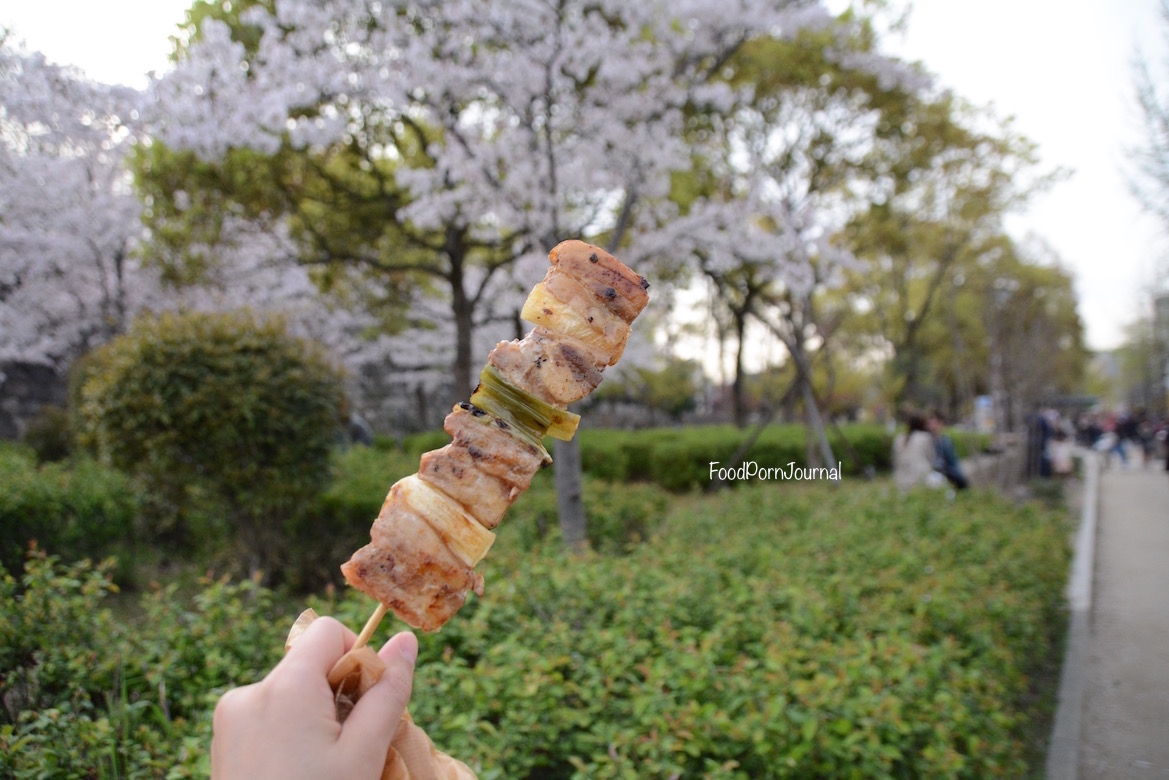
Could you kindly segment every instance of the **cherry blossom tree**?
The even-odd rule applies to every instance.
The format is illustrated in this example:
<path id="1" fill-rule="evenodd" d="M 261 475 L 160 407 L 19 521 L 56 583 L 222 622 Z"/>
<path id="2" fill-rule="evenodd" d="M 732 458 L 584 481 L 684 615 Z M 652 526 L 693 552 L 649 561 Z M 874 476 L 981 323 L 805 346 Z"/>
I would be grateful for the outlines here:
<path id="1" fill-rule="evenodd" d="M 651 207 L 669 195 L 671 173 L 690 166 L 690 152 L 683 133 L 688 114 L 703 110 L 724 112 L 744 96 L 721 77 L 726 62 L 747 40 L 764 35 L 786 35 L 830 20 L 820 4 L 806 2 L 644 3 L 519 0 L 495 3 L 338 0 L 322 4 L 287 0 L 268 7 L 201 8 L 201 23 L 174 71 L 156 84 L 155 137 L 170 148 L 189 151 L 204 160 L 227 160 L 242 147 L 275 156 L 294 148 L 331 160 L 342 147 L 353 156 L 343 175 L 325 162 L 315 166 L 332 191 L 355 191 L 353 171 L 364 171 L 365 204 L 377 201 L 386 228 L 361 245 L 341 245 L 319 215 L 310 215 L 292 177 L 282 180 L 293 201 L 287 205 L 307 242 L 303 255 L 316 261 L 362 265 L 382 276 L 405 274 L 442 283 L 433 292 L 447 302 L 455 329 L 453 394 L 461 398 L 475 385 L 472 335 L 477 324 L 514 317 L 514 293 L 529 287 L 548 248 L 564 236 L 591 236 L 615 248 L 628 240 L 633 222 L 653 223 Z"/>
<path id="2" fill-rule="evenodd" d="M 835 466 L 813 385 L 812 364 L 829 342 L 837 315 L 824 316 L 822 292 L 844 283 L 844 271 L 858 264 L 838 236 L 849 217 L 868 208 L 881 177 L 867 165 L 885 117 L 885 106 L 911 100 L 928 86 L 928 79 L 916 69 L 875 52 L 865 26 L 846 17 L 827 30 L 809 31 L 794 41 L 763 39 L 748 45 L 733 62 L 735 80 L 754 84 L 753 100 L 701 127 L 701 134 L 718 141 L 706 144 L 707 156 L 696 165 L 694 198 L 679 202 L 679 212 L 654 238 L 664 246 L 695 257 L 697 268 L 710 287 L 718 321 L 728 323 L 724 332 L 735 342 L 732 405 L 736 423 L 746 426 L 745 359 L 749 349 L 760 346 L 747 330 L 760 327 L 778 340 L 795 367 L 794 395 L 802 401 L 807 419 L 808 462 Z"/>
<path id="3" fill-rule="evenodd" d="M 76 355 L 122 329 L 130 313 L 157 293 L 156 279 L 140 270 L 133 253 L 141 232 L 139 205 L 123 162 L 134 143 L 141 95 L 136 90 L 93 83 L 76 70 L 50 64 L 43 56 L 18 50 L 0 31 L 0 360 L 43 364 L 62 371 Z"/>
<path id="4" fill-rule="evenodd" d="M 220 311 L 244 307 L 283 318 L 296 333 L 322 342 L 347 369 L 353 394 L 368 413 L 401 414 L 400 410 L 371 408 L 370 399 L 385 397 L 384 384 L 366 379 L 403 345 L 390 337 L 367 338 L 378 322 L 369 312 L 323 296 L 308 269 L 297 262 L 295 244 L 284 225 L 254 220 L 230 211 L 222 213 L 215 246 L 193 242 L 186 250 L 213 270 L 193 284 L 165 276 L 167 269 L 146 251 L 141 217 L 143 206 L 126 163 L 150 147 L 141 132 L 140 113 L 146 96 L 132 89 L 94 83 L 77 70 L 50 64 L 42 54 L 25 52 L 6 39 L 0 47 L 0 361 L 47 366 L 61 375 L 79 355 L 119 334 L 140 311 L 177 309 Z M 449 333 L 430 336 L 416 333 L 410 344 L 417 352 L 449 342 Z M 190 197 L 180 191 L 172 207 L 179 211 L 193 208 Z"/>
<path id="5" fill-rule="evenodd" d="M 684 132 L 689 118 L 702 113 L 728 114 L 751 97 L 749 85 L 736 87 L 725 78 L 725 65 L 749 40 L 790 35 L 832 22 L 821 3 L 802 0 L 729 0 L 725 2 L 526 0 L 486 3 L 469 0 L 283 0 L 272 5 L 197 6 L 201 20 L 175 70 L 154 85 L 158 109 L 151 117 L 156 140 L 206 161 L 226 161 L 243 148 L 275 157 L 294 149 L 316 161 L 311 173 L 330 187 L 327 201 L 379 207 L 385 229 L 360 244 L 339 240 L 296 176 L 281 179 L 290 197 L 288 211 L 311 259 L 440 283 L 433 291 L 447 302 L 455 332 L 453 367 L 455 398 L 464 397 L 474 384 L 472 344 L 474 324 L 519 308 L 506 295 L 525 291 L 540 274 L 546 250 L 561 238 L 582 236 L 602 242 L 632 261 L 661 260 L 667 268 L 689 259 L 669 251 L 642 252 L 632 242 L 647 242 L 666 222 L 673 174 L 690 168 L 693 151 Z M 570 498 L 580 490 L 570 480 L 560 485 L 562 515 L 580 515 Z M 582 535 L 579 519 L 565 525 L 566 539 Z M 557 448 L 556 461 L 572 464 L 572 450 Z M 349 164 L 337 164 L 342 149 Z"/>

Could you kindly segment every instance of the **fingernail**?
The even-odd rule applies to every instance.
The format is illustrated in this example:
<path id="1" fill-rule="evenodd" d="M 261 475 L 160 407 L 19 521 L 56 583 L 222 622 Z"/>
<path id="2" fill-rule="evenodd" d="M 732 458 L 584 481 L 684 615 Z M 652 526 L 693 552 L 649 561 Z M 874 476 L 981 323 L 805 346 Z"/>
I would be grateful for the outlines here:
<path id="1" fill-rule="evenodd" d="M 407 659 L 412 665 L 416 662 L 418 651 L 418 641 L 416 636 L 410 632 L 403 632 L 398 636 L 402 637 L 398 641 L 399 651 L 403 657 Z"/>

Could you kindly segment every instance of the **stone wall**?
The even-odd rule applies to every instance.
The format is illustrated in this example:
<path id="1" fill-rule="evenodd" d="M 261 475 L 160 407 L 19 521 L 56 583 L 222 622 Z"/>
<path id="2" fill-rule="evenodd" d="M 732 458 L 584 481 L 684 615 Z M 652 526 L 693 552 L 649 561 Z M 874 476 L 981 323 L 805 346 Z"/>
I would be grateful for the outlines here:
<path id="1" fill-rule="evenodd" d="M 65 379 L 50 366 L 19 362 L 0 363 L 0 439 L 17 440 L 23 435 L 29 421 L 35 417 L 45 405 L 65 407 L 68 388 Z"/>

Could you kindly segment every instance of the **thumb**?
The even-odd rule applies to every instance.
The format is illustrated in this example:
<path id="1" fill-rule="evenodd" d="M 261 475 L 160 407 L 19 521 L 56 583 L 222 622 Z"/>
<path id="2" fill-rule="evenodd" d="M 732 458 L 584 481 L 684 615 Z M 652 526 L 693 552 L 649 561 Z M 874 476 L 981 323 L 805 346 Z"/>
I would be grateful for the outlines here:
<path id="1" fill-rule="evenodd" d="M 379 653 L 387 668 L 377 683 L 361 697 L 343 725 L 341 739 L 346 749 L 356 755 L 365 756 L 371 764 L 384 762 L 386 753 L 408 704 L 412 689 L 413 677 L 418 649 L 417 637 L 405 630 L 389 640 Z"/>

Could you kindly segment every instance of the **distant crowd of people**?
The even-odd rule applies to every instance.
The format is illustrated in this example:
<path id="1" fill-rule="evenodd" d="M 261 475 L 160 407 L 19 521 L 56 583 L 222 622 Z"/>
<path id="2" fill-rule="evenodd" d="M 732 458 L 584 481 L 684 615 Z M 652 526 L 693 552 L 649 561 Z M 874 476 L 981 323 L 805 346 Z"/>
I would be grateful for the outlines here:
<path id="1" fill-rule="evenodd" d="M 1105 465 L 1111 465 L 1113 457 L 1117 458 L 1121 465 L 1137 464 L 1146 468 L 1154 464 L 1157 460 L 1164 459 L 1165 468 L 1169 471 L 1169 458 L 1167 454 L 1169 431 L 1169 418 L 1160 418 L 1143 410 L 1131 412 L 1096 411 L 1083 414 L 1076 419 L 1074 429 L 1075 440 L 1081 445 L 1105 454 Z"/>
<path id="2" fill-rule="evenodd" d="M 1103 455 L 1106 468 L 1117 462 L 1123 467 L 1136 464 L 1146 469 L 1160 462 L 1169 471 L 1169 419 L 1150 414 L 1142 410 L 1124 411 L 1092 410 L 1071 418 L 1053 409 L 1045 409 L 1030 416 L 1027 421 L 1028 475 L 1046 478 L 1060 478 L 1074 473 L 1076 447 L 1089 448 Z M 968 486 L 968 480 L 962 470 L 951 438 L 944 433 L 944 420 L 941 414 L 933 412 L 927 414 L 911 413 L 906 416 L 906 429 L 895 437 L 893 448 L 894 482 L 903 491 L 922 486 L 961 490 Z"/>
<path id="3" fill-rule="evenodd" d="M 968 487 L 969 482 L 962 470 L 953 441 L 944 431 L 945 421 L 939 412 L 933 411 L 927 414 L 913 412 L 908 415 L 906 430 L 895 437 L 893 448 L 894 482 L 903 491 L 922 486 L 961 490 Z"/>
<path id="4" fill-rule="evenodd" d="M 1074 420 L 1053 409 L 1047 409 L 1032 416 L 1029 421 L 1029 440 L 1034 451 L 1037 475 L 1041 477 L 1059 476 L 1071 473 L 1073 468 L 1072 457 L 1074 445 L 1091 449 L 1103 454 L 1105 467 L 1111 466 L 1115 459 L 1124 467 L 1134 463 L 1146 468 L 1165 457 L 1169 421 L 1140 410 L 1134 412 L 1103 410 L 1093 410 L 1079 414 Z"/>

